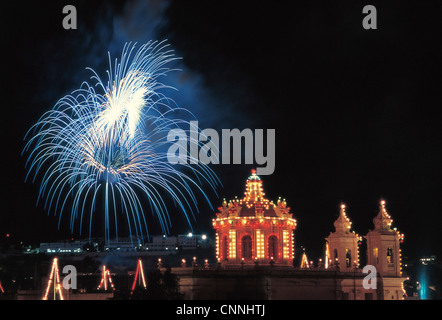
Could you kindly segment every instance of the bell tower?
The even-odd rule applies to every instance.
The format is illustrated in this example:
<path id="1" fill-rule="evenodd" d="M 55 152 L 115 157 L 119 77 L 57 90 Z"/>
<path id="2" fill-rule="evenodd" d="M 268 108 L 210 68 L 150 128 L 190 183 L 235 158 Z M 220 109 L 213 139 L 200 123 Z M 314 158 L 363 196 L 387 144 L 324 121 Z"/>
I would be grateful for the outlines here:
<path id="1" fill-rule="evenodd" d="M 351 271 L 359 266 L 359 260 L 358 243 L 361 239 L 354 231 L 350 231 L 351 226 L 351 222 L 346 215 L 346 205 L 341 202 L 340 209 L 340 213 L 338 219 L 334 222 L 335 232 L 331 233 L 327 239 L 326 237 L 328 255 L 326 263 L 327 266 L 332 266 L 338 263 L 340 271 Z"/>
<path id="2" fill-rule="evenodd" d="M 384 277 L 401 277 L 401 254 L 400 243 L 403 239 L 403 235 L 398 232 L 396 228 L 392 229 L 391 225 L 393 221 L 388 213 L 386 209 L 386 203 L 384 199 L 381 199 L 379 213 L 373 220 L 374 225 L 374 229 L 369 231 L 365 237 L 367 241 L 367 263 L 376 267 L 377 272 Z"/>

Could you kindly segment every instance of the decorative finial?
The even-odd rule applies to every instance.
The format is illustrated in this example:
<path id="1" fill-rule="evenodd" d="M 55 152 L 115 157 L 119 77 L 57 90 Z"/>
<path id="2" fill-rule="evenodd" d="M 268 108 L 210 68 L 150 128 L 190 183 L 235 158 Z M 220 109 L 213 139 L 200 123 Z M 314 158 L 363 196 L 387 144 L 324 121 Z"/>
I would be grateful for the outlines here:
<path id="1" fill-rule="evenodd" d="M 386 203 L 385 199 L 381 199 L 380 202 L 380 210 L 378 214 L 373 220 L 376 229 L 378 230 L 391 231 L 391 225 L 393 221 L 388 213 L 386 209 Z"/>
<path id="2" fill-rule="evenodd" d="M 346 210 L 345 212 L 346 207 L 345 203 L 341 202 L 340 207 L 340 214 L 338 218 L 334 223 L 335 228 L 336 232 L 339 232 L 348 233 L 351 227 L 351 222 L 347 216 L 346 215 Z"/>

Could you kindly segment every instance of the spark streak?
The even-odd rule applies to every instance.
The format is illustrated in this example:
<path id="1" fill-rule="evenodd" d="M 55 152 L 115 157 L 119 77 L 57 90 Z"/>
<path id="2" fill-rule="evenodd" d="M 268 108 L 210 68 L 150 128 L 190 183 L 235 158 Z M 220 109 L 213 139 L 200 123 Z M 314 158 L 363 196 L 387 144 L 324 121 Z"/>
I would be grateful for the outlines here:
<path id="1" fill-rule="evenodd" d="M 33 183 L 40 175 L 41 181 L 37 203 L 43 199 L 45 210 L 59 215 L 59 228 L 64 212 L 70 212 L 70 228 L 72 233 L 77 223 L 81 231 L 88 226 L 90 238 L 97 211 L 103 214 L 96 220 L 102 220 L 105 240 L 108 244 L 113 235 L 118 239 L 118 221 L 126 221 L 130 238 L 134 236 L 144 241 L 143 235 L 148 235 L 148 225 L 145 213 L 147 207 L 157 219 L 164 233 L 168 233 L 171 224 L 169 203 L 182 211 L 191 228 L 191 218 L 198 209 L 197 193 L 211 205 L 203 186 L 207 184 L 214 193 L 219 182 L 218 178 L 207 165 L 172 165 L 167 160 L 167 133 L 174 128 L 178 128 L 186 123 L 184 116 L 177 118 L 177 114 L 195 118 L 190 111 L 179 107 L 159 91 L 170 88 L 158 81 L 172 70 L 166 66 L 177 59 L 167 43 L 163 42 L 148 42 L 135 51 L 136 44 L 125 44 L 120 62 L 112 63 L 110 55 L 106 84 L 91 68 L 93 85 L 84 82 L 79 89 L 59 100 L 51 110 L 45 113 L 26 135 L 27 141 L 22 153 L 29 152 L 26 164 L 28 170 L 26 181 L 32 177 Z"/>

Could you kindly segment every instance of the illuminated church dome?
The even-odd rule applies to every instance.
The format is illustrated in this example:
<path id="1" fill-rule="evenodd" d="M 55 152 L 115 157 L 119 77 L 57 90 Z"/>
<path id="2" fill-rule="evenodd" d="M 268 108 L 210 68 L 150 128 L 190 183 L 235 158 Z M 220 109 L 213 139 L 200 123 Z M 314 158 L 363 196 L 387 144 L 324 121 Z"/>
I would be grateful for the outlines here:
<path id="1" fill-rule="evenodd" d="M 216 231 L 217 255 L 218 261 L 231 264 L 260 262 L 293 265 L 293 231 L 296 227 L 296 220 L 292 216 L 285 200 L 280 199 L 275 203 L 266 199 L 263 190 L 261 179 L 253 169 L 246 182 L 246 190 L 242 199 L 236 198 L 227 202 L 225 199 L 217 214 L 217 218 L 213 220 L 213 225 Z"/>

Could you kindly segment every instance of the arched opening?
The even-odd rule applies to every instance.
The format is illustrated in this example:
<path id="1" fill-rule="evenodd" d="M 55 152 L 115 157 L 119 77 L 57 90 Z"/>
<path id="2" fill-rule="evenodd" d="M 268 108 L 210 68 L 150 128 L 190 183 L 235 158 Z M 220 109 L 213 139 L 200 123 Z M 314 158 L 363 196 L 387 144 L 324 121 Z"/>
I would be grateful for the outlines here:
<path id="1" fill-rule="evenodd" d="M 246 236 L 243 236 L 241 241 L 242 243 L 242 258 L 244 258 L 244 260 L 252 259 L 252 238 L 248 235 L 244 235 Z"/>
<path id="2" fill-rule="evenodd" d="M 387 248 L 387 263 L 392 264 L 393 262 L 393 249 L 391 248 Z"/>
<path id="3" fill-rule="evenodd" d="M 347 268 L 351 267 L 351 251 L 350 249 L 346 249 L 346 266 Z"/>
<path id="4" fill-rule="evenodd" d="M 278 258 L 278 240 L 276 236 L 274 235 L 273 235 L 268 238 L 268 255 L 269 259 L 277 260 Z"/>
<path id="5" fill-rule="evenodd" d="M 376 246 L 373 250 L 373 257 L 375 264 L 378 264 L 379 263 L 379 259 L 378 252 L 379 251 L 377 247 Z"/>

